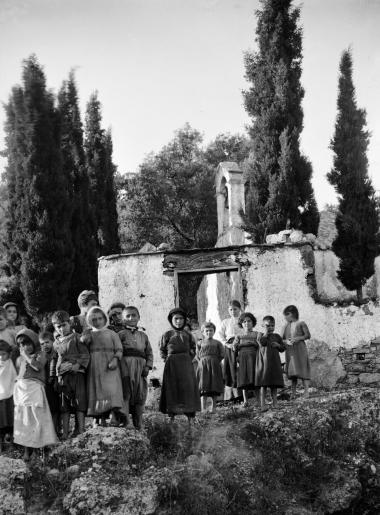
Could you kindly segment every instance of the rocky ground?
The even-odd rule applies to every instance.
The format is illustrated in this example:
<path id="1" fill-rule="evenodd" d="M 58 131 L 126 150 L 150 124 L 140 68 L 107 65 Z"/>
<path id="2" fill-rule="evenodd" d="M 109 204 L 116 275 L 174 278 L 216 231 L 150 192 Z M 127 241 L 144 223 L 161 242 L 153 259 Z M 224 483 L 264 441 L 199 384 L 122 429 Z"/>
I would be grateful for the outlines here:
<path id="1" fill-rule="evenodd" d="M 380 395 L 376 388 L 358 388 L 327 393 L 317 392 L 309 400 L 281 401 L 279 409 L 260 412 L 252 407 L 244 408 L 238 405 L 219 406 L 215 415 L 200 415 L 192 431 L 188 430 L 186 419 L 181 417 L 172 425 L 160 414 L 151 410 L 145 414 L 145 429 L 139 432 L 110 427 L 90 429 L 83 435 L 57 446 L 50 454 L 27 465 L 20 458 L 20 450 L 6 451 L 0 458 L 0 514 L 42 513 L 80 515 L 89 514 L 225 514 L 275 514 L 294 515 L 331 514 L 380 514 Z"/>

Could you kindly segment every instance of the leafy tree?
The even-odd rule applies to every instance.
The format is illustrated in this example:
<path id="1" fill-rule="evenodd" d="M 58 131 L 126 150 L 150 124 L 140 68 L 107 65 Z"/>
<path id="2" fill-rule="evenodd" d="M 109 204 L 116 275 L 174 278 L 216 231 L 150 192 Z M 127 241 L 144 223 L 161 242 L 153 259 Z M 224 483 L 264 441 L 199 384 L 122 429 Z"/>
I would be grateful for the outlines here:
<path id="1" fill-rule="evenodd" d="M 262 0 L 262 9 L 256 12 L 258 20 L 256 32 L 257 52 L 245 53 L 246 78 L 251 84 L 250 88 L 243 93 L 246 110 L 252 118 L 252 124 L 249 129 L 253 152 L 246 163 L 245 172 L 249 187 L 246 199 L 246 222 L 247 228 L 255 242 L 262 242 L 268 233 L 279 231 L 289 224 L 306 232 L 317 233 L 318 223 L 318 213 L 311 182 L 312 169 L 310 162 L 300 153 L 299 140 L 303 125 L 303 113 L 301 105 L 304 94 L 300 81 L 302 53 L 302 31 L 298 24 L 300 10 L 292 7 L 292 0 Z"/>
<path id="2" fill-rule="evenodd" d="M 126 208 L 121 232 L 124 245 L 130 250 L 140 248 L 146 240 L 155 245 L 165 242 L 176 248 L 188 248 L 213 246 L 216 240 L 217 232 L 216 202 L 214 188 L 215 167 L 206 161 L 201 146 L 202 138 L 199 132 L 187 125 L 175 133 L 175 137 L 159 153 L 149 155 L 141 165 L 139 174 L 125 180 L 119 200 Z"/>
<path id="3" fill-rule="evenodd" d="M 337 235 L 332 248 L 340 260 L 339 278 L 348 289 L 357 291 L 358 302 L 362 301 L 362 287 L 367 279 L 374 273 L 374 259 L 379 253 L 379 222 L 374 189 L 368 174 L 367 148 L 369 143 L 369 133 L 366 129 L 366 111 L 357 107 L 355 91 L 352 76 L 352 57 L 350 51 L 346 50 L 342 55 L 340 63 L 340 71 L 337 106 L 338 111 L 335 126 L 335 132 L 330 146 L 334 153 L 333 167 L 327 176 L 329 181 L 335 188 L 338 194 L 339 205 L 336 219 Z"/>
<path id="4" fill-rule="evenodd" d="M 120 245 L 117 230 L 116 194 L 115 192 L 114 177 L 116 169 L 112 161 L 112 145 L 110 133 L 106 133 L 101 126 L 101 105 L 95 92 L 91 97 L 88 103 L 86 113 L 85 136 L 85 145 L 86 166 L 90 184 L 90 202 L 95 218 L 97 256 L 112 254 L 119 252 Z"/>
<path id="5" fill-rule="evenodd" d="M 251 142 L 246 136 L 238 134 L 218 134 L 215 139 L 209 143 L 204 152 L 205 160 L 212 166 L 217 167 L 220 162 L 227 161 L 233 161 L 241 164 L 248 156 L 251 149 Z"/>
<path id="6" fill-rule="evenodd" d="M 23 64 L 22 87 L 14 88 L 6 109 L 7 113 L 6 134 L 6 152 L 8 163 L 5 175 L 9 193 L 9 213 L 8 248 L 11 256 L 15 256 L 15 262 L 11 263 L 14 272 L 18 273 L 27 311 L 35 316 L 41 317 L 46 313 L 59 308 L 68 309 L 68 292 L 72 271 L 72 246 L 70 232 L 70 202 L 67 182 L 62 170 L 62 163 L 59 145 L 59 125 L 53 95 L 47 91 L 45 75 L 35 56 L 30 56 Z"/>
<path id="7" fill-rule="evenodd" d="M 83 131 L 78 101 L 78 96 L 74 73 L 70 72 L 68 79 L 63 84 L 58 94 L 58 107 L 61 133 L 60 144 L 63 170 L 69 186 L 69 195 L 71 200 L 70 229 L 73 247 L 73 272 L 69 290 L 70 306 L 71 313 L 77 310 L 77 297 L 79 292 L 85 289 L 95 289 L 97 285 L 97 260 L 95 242 L 95 220 L 89 201 L 89 180 L 86 169 L 83 142 Z"/>

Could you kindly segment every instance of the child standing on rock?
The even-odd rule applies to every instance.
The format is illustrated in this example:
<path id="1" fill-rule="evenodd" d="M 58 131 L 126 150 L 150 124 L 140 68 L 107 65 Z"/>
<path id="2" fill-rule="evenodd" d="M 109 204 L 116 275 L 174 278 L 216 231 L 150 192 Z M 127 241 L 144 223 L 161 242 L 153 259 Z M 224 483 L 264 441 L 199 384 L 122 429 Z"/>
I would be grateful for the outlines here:
<path id="1" fill-rule="evenodd" d="M 14 390 L 14 442 L 24 447 L 24 460 L 29 461 L 34 449 L 40 448 L 58 443 L 56 434 L 47 399 L 45 391 L 46 371 L 45 373 L 46 356 L 40 349 L 38 335 L 29 329 L 23 329 L 17 335 L 17 343 L 20 347 L 20 355 L 17 359 L 16 366 L 18 373 L 16 384 Z"/>
<path id="2" fill-rule="evenodd" d="M 293 305 L 288 305 L 283 312 L 284 316 L 287 323 L 283 331 L 283 338 L 286 342 L 286 372 L 288 377 L 292 382 L 292 397 L 295 398 L 298 378 L 302 380 L 304 387 L 304 397 L 309 397 L 310 365 L 307 348 L 305 341 L 311 338 L 309 330 L 305 322 L 299 320 L 299 313 L 297 307 Z"/>
<path id="3" fill-rule="evenodd" d="M 10 345 L 5 340 L 0 340 L 0 452 L 2 452 L 6 435 L 12 435 L 13 431 L 14 406 L 13 401 L 13 393 L 15 382 L 17 375 L 16 370 L 10 357 L 12 349 Z"/>
<path id="4" fill-rule="evenodd" d="M 195 355 L 195 342 L 193 337 L 185 330 L 186 318 L 186 313 L 180 308 L 174 308 L 169 312 L 168 319 L 172 329 L 164 333 L 161 338 L 159 344 L 160 353 L 165 362 L 160 402 L 160 411 L 168 415 L 173 422 L 175 415 L 184 414 L 188 417 L 189 426 L 195 415 L 195 413 L 201 409 L 199 392 L 192 360 Z"/>
<path id="5" fill-rule="evenodd" d="M 213 338 L 216 328 L 212 322 L 205 322 L 202 327 L 203 339 L 197 349 L 198 364 L 197 371 L 197 377 L 201 400 L 202 411 L 206 411 L 207 398 L 211 397 L 211 413 L 215 413 L 215 398 L 224 392 L 223 374 L 222 376 L 221 362 L 224 356 L 224 347 L 221 342 Z"/>
<path id="6" fill-rule="evenodd" d="M 129 412 L 132 411 L 133 424 L 136 429 L 141 429 L 142 425 L 142 415 L 147 396 L 147 377 L 153 366 L 153 352 L 147 335 L 137 327 L 140 319 L 139 310 L 133 306 L 127 306 L 123 312 L 124 321 L 126 328 L 118 333 L 123 347 L 123 359 L 126 369 L 126 376 L 124 380 L 124 396 L 126 415 L 126 427 L 130 427 L 129 416 Z"/>
<path id="7" fill-rule="evenodd" d="M 270 388 L 273 404 L 273 408 L 277 408 L 278 404 L 277 399 L 277 389 L 284 386 L 283 373 L 279 352 L 285 351 L 285 345 L 280 335 L 274 332 L 275 328 L 275 318 L 269 315 L 264 317 L 263 322 L 264 334 L 261 334 L 258 339 L 259 343 L 259 347 L 256 360 L 256 378 L 255 382 L 256 386 L 261 387 L 260 398 L 261 408 L 265 410 L 265 401 L 267 388 Z"/>
<path id="8" fill-rule="evenodd" d="M 76 419 L 76 432 L 83 433 L 85 429 L 85 415 L 87 408 L 86 381 L 85 375 L 89 362 L 90 356 L 87 348 L 80 340 L 80 336 L 72 330 L 68 313 L 64 311 L 56 311 L 52 317 L 52 322 L 57 335 L 53 345 L 55 354 L 52 358 L 51 365 L 51 375 L 58 378 L 61 417 L 62 421 L 62 438 L 67 440 L 69 432 L 70 414 L 73 413 Z"/>
<path id="9" fill-rule="evenodd" d="M 243 334 L 236 336 L 234 342 L 234 349 L 238 366 L 237 371 L 237 386 L 242 389 L 244 407 L 248 407 L 249 403 L 248 398 L 248 391 L 254 391 L 257 402 L 258 400 L 258 389 L 255 385 L 256 355 L 259 346 L 257 340 L 260 333 L 252 329 L 256 326 L 256 319 L 252 313 L 242 313 L 239 319 L 239 324 L 243 330 Z"/>
<path id="10" fill-rule="evenodd" d="M 118 334 L 108 328 L 109 322 L 108 317 L 101 307 L 94 306 L 89 311 L 87 315 L 87 325 L 91 328 L 82 335 L 82 340 L 87 345 L 90 355 L 90 364 L 88 370 L 87 382 L 88 402 L 88 416 L 94 417 L 94 425 L 98 424 L 100 419 L 101 425 L 105 425 L 106 418 L 111 414 L 111 425 L 119 426 L 119 422 L 117 421 L 116 412 L 122 410 L 124 404 L 120 368 L 120 362 L 123 352 L 123 348 Z"/>

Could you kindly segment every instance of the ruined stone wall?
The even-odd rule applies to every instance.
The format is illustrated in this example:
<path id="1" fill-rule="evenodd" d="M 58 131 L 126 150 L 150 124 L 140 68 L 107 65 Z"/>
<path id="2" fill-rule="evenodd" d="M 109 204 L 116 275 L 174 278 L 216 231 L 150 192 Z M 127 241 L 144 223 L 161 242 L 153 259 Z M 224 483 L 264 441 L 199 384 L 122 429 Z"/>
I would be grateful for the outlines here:
<path id="1" fill-rule="evenodd" d="M 310 244 L 292 245 L 282 245 L 244 246 L 193 252 L 137 254 L 104 258 L 99 261 L 99 284 L 101 304 L 106 308 L 116 300 L 137 305 L 141 313 L 141 323 L 146 329 L 152 343 L 159 375 L 163 366 L 159 357 L 157 343 L 160 336 L 168 327 L 167 314 L 176 303 L 177 295 L 173 270 L 186 267 L 195 268 L 220 266 L 239 267 L 241 273 L 234 272 L 206 275 L 207 280 L 198 291 L 198 302 L 201 323 L 209 318 L 218 326 L 226 314 L 227 303 L 232 297 L 241 299 L 246 310 L 253 312 L 257 318 L 259 328 L 263 316 L 270 314 L 276 318 L 276 330 L 280 333 L 284 323 L 282 311 L 289 304 L 295 304 L 300 312 L 301 319 L 306 321 L 311 331 L 310 351 L 317 363 L 322 354 L 332 363 L 336 362 L 338 350 L 343 347 L 348 351 L 356 347 L 370 344 L 380 333 L 380 305 L 376 302 L 371 302 L 361 307 L 353 306 L 325 305 L 319 302 L 318 281 L 315 272 L 318 268 L 314 263 L 315 254 Z"/>
<path id="2" fill-rule="evenodd" d="M 121 255 L 116 257 L 102 258 L 99 262 L 98 277 L 100 302 L 103 308 L 108 309 L 113 302 L 120 301 L 126 304 L 134 305 L 139 309 L 141 318 L 140 324 L 145 328 L 150 340 L 154 354 L 155 365 L 159 376 L 163 368 L 163 364 L 158 351 L 158 341 L 163 332 L 170 327 L 167 318 L 168 313 L 175 305 L 174 279 L 163 274 L 162 264 L 164 253 L 152 253 L 150 254 L 137 254 Z"/>

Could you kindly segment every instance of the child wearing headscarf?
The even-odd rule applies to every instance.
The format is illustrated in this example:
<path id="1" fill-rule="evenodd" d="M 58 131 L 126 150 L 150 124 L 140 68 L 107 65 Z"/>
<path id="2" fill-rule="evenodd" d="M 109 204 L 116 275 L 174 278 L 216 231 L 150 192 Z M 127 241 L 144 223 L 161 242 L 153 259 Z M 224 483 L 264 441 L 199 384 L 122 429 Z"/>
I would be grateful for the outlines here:
<path id="1" fill-rule="evenodd" d="M 86 320 L 90 329 L 83 334 L 82 339 L 86 344 L 89 350 L 90 356 L 90 362 L 87 379 L 88 405 L 87 415 L 94 417 L 94 426 L 98 423 L 100 417 L 102 425 L 105 425 L 105 420 L 110 412 L 111 414 L 111 425 L 119 425 L 115 413 L 121 410 L 124 404 L 122 389 L 122 383 L 120 369 L 120 363 L 123 353 L 123 348 L 118 334 L 107 327 L 109 324 L 108 316 L 100 307 L 94 306 L 88 311 Z"/>
<path id="2" fill-rule="evenodd" d="M 72 412 L 75 416 L 76 422 L 76 432 L 83 433 L 85 429 L 85 415 L 87 408 L 86 379 L 85 375 L 89 364 L 90 356 L 87 347 L 82 343 L 79 335 L 72 330 L 70 323 L 70 318 L 68 313 L 64 311 L 56 311 L 52 317 L 52 321 L 56 334 L 56 338 L 53 346 L 55 353 L 52 358 L 51 362 L 50 373 L 51 378 L 57 375 L 58 379 L 60 402 L 60 409 L 62 421 L 62 438 L 67 440 L 69 431 L 70 415 Z"/>
<path id="3" fill-rule="evenodd" d="M 140 317 L 138 309 L 133 306 L 127 306 L 123 312 L 126 328 L 118 333 L 123 347 L 123 359 L 126 369 L 126 376 L 124 380 L 124 394 L 126 417 L 127 415 L 126 424 L 128 428 L 129 422 L 129 409 L 132 413 L 133 423 L 136 429 L 141 429 L 142 425 L 142 415 L 147 396 L 147 377 L 153 366 L 153 352 L 148 337 L 143 330 L 138 328 L 138 324 Z"/>
<path id="4" fill-rule="evenodd" d="M 11 435 L 13 431 L 13 419 L 14 415 L 13 392 L 17 374 L 10 356 L 12 348 L 6 341 L 0 339 L 0 453 L 3 449 L 3 446 L 6 435 Z"/>
<path id="5" fill-rule="evenodd" d="M 7 342 L 12 348 L 12 354 L 16 348 L 16 333 L 13 327 L 9 327 L 9 323 L 7 311 L 4 307 L 0 307 L 0 339 Z"/>
<path id="6" fill-rule="evenodd" d="M 200 411 L 201 407 L 199 390 L 192 361 L 195 355 L 196 347 L 194 338 L 185 329 L 187 314 L 180 308 L 176 308 L 169 311 L 168 320 L 172 328 L 164 333 L 161 338 L 159 344 L 160 354 L 165 363 L 160 402 L 160 411 L 169 415 L 172 422 L 175 415 L 184 414 L 187 416 L 189 425 L 194 418 L 196 411 Z"/>
<path id="7" fill-rule="evenodd" d="M 70 320 L 72 327 L 76 333 L 80 334 L 89 328 L 86 317 L 88 312 L 93 306 L 99 306 L 98 298 L 95 292 L 91 290 L 84 290 L 79 294 L 78 299 L 78 306 L 80 310 L 80 314 L 75 316 L 71 316 Z"/>
<path id="8" fill-rule="evenodd" d="M 45 389 L 46 374 L 45 370 L 46 356 L 40 349 L 38 335 L 30 329 L 23 329 L 17 335 L 16 339 L 20 349 L 20 355 L 17 359 L 16 366 L 18 374 L 14 390 L 14 442 L 24 447 L 24 460 L 29 461 L 34 449 L 40 448 L 58 443 L 51 414 L 46 396 Z"/>

